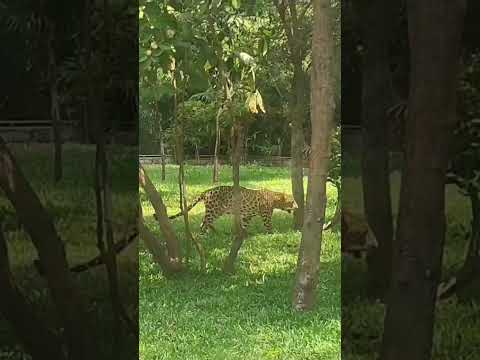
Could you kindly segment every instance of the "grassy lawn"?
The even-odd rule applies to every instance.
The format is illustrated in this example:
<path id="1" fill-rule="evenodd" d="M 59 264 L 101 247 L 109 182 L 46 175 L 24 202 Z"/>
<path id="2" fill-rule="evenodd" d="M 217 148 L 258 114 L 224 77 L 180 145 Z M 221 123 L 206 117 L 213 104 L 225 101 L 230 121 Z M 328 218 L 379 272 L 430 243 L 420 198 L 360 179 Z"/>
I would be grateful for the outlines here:
<path id="1" fill-rule="evenodd" d="M 383 328 L 384 306 L 380 304 L 372 304 L 365 300 L 366 278 L 366 267 L 364 262 L 345 257 L 342 261 L 342 335 L 349 340 L 344 343 L 342 359 L 353 360 L 369 360 L 377 358 L 375 354 L 380 348 Z M 480 320 L 479 303 L 460 302 L 455 297 L 437 306 L 433 352 L 432 358 L 436 360 L 447 360 L 451 359 L 472 360 L 479 358 L 480 346 Z M 471 211 L 468 200 L 453 185 L 446 188 L 447 236 L 444 257 L 444 279 L 456 272 L 461 266 L 464 258 L 465 236 L 465 225 L 467 229 L 471 218 Z M 346 178 L 344 182 L 344 206 L 358 212 L 362 212 L 363 204 L 361 194 L 361 178 Z M 400 175 L 397 171 L 391 175 L 393 209 L 396 214 L 399 197 Z"/>
<path id="2" fill-rule="evenodd" d="M 249 235 L 239 253 L 236 264 L 236 273 L 230 277 L 221 271 L 222 263 L 230 248 L 232 217 L 224 216 L 215 223 L 218 234 L 209 233 L 201 238 L 208 256 L 206 273 L 198 271 L 198 260 L 195 253 L 186 273 L 174 279 L 165 279 L 146 251 L 140 249 L 140 360 L 197 360 L 218 359 L 239 360 L 276 359 L 287 360 L 340 359 L 340 276 L 341 272 L 339 232 L 326 232 L 323 243 L 320 282 L 317 295 L 318 303 L 313 311 L 303 314 L 296 313 L 291 310 L 290 299 L 296 264 L 300 233 L 291 230 L 292 215 L 276 210 L 273 217 L 274 234 L 266 235 L 261 219 L 254 219 L 248 229 Z M 288 169 L 252 166 L 241 168 L 241 182 L 243 186 L 291 192 Z M 166 183 L 160 181 L 160 168 L 154 165 L 145 167 L 154 183 L 161 192 L 170 215 L 179 211 L 178 199 L 177 167 L 168 166 Z M 211 187 L 211 167 L 198 167 L 188 166 L 185 171 L 190 199 Z M 204 209 L 202 203 L 190 212 L 193 233 L 198 235 Z M 147 223 L 156 233 L 161 234 L 153 218 L 153 209 L 143 196 L 142 205 Z M 328 188 L 328 217 L 333 214 L 336 198 L 335 189 Z M 221 184 L 231 184 L 231 169 L 224 167 L 221 173 Z M 183 221 L 181 218 L 172 221 L 177 233 L 183 239 Z"/>
<path id="3" fill-rule="evenodd" d="M 94 191 L 92 187 L 95 155 L 94 148 L 89 146 L 66 145 L 64 149 L 64 179 L 56 186 L 53 181 L 52 147 L 47 145 L 33 145 L 29 149 L 18 145 L 12 148 L 22 169 L 49 212 L 53 215 L 56 228 L 65 243 L 68 261 L 72 265 L 80 263 L 97 255 L 96 240 L 96 219 Z M 46 320 L 53 322 L 52 303 L 45 286 L 45 280 L 38 275 L 32 263 L 37 256 L 36 251 L 28 235 L 22 230 L 17 229 L 14 210 L 4 196 L 0 194 L 0 212 L 6 233 L 13 273 L 24 294 L 32 301 L 37 310 L 44 315 L 49 314 Z M 118 223 L 125 224 L 137 218 L 134 205 L 137 201 L 137 149 L 115 147 L 112 161 L 114 217 Z M 91 335 L 97 337 L 105 347 L 104 351 L 110 351 L 109 346 L 112 331 L 111 314 L 106 276 L 104 267 L 73 275 L 75 283 L 85 297 L 96 325 Z M 136 257 L 137 247 L 133 245 L 127 254 L 119 257 L 119 273 L 122 299 L 132 318 L 136 317 L 138 282 L 138 263 Z M 24 359 L 7 324 L 0 316 L 0 359 Z M 122 359 L 132 359 L 135 355 L 136 339 L 126 336 L 123 344 Z M 126 229 L 120 225 L 115 227 L 116 241 L 123 235 Z M 101 352 L 98 359 L 105 358 L 106 354 Z"/>

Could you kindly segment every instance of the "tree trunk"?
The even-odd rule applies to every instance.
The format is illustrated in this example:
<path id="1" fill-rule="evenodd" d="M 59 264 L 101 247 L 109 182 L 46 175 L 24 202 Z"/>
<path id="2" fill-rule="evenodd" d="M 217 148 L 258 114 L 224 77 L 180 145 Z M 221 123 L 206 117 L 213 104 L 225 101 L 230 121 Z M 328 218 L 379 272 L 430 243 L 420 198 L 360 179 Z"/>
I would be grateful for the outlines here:
<path id="1" fill-rule="evenodd" d="M 213 48 L 218 61 L 218 70 L 220 74 L 220 81 L 217 85 L 218 87 L 222 86 L 224 96 L 222 104 L 218 110 L 216 117 L 215 132 L 215 144 L 213 162 L 213 176 L 212 180 L 213 184 L 217 184 L 219 181 L 220 164 L 219 163 L 218 155 L 221 139 L 220 117 L 224 112 L 230 93 L 228 87 L 227 76 L 225 68 L 225 64 L 223 58 L 223 47 L 221 43 L 219 43 L 216 33 L 215 26 L 215 13 L 210 13 L 209 19 L 209 29 L 210 33 L 213 37 L 213 41 L 214 45 Z"/>
<path id="2" fill-rule="evenodd" d="M 387 120 L 386 116 L 388 108 L 392 105 L 393 99 L 388 51 L 390 35 L 390 27 L 393 21 L 392 5 L 380 0 L 375 0 L 370 2 L 361 4 L 361 29 L 366 50 L 363 60 L 362 120 L 363 124 L 363 152 L 362 175 L 365 214 L 368 222 L 376 236 L 379 247 L 372 249 L 367 259 L 368 265 L 368 293 L 374 298 L 382 298 L 388 289 L 391 276 L 393 226 L 389 171 L 389 157 Z"/>
<path id="3" fill-rule="evenodd" d="M 234 264 L 239 250 L 246 236 L 246 232 L 241 225 L 240 211 L 242 199 L 241 200 L 240 185 L 240 166 L 242 153 L 243 137 L 243 127 L 239 120 L 236 118 L 233 130 L 232 143 L 233 147 L 232 160 L 233 184 L 234 199 L 233 206 L 234 225 L 233 230 L 233 238 L 231 250 L 224 264 L 224 271 L 231 274 L 234 270 Z"/>
<path id="4" fill-rule="evenodd" d="M 220 109 L 217 114 L 216 119 L 215 142 L 214 154 L 213 165 L 213 184 L 217 184 L 219 180 L 219 166 L 218 153 L 221 139 L 220 126 L 220 121 L 221 109 Z"/>
<path id="5" fill-rule="evenodd" d="M 305 75 L 302 69 L 302 63 L 294 64 L 294 76 L 292 82 L 292 91 L 289 117 L 291 124 L 291 156 L 292 160 L 291 167 L 292 193 L 298 207 L 294 212 L 294 229 L 301 229 L 303 225 L 304 215 L 304 198 L 303 173 L 303 168 L 304 162 L 303 158 L 304 138 L 304 129 L 303 125 L 304 121 L 305 93 Z"/>
<path id="6" fill-rule="evenodd" d="M 431 354 L 436 293 L 440 277 L 445 233 L 445 176 L 448 160 L 448 150 L 455 127 L 456 90 L 458 79 L 458 63 L 465 4 L 464 0 L 408 0 L 409 32 L 412 70 L 410 80 L 409 109 L 406 132 L 407 143 L 406 160 L 402 177 L 399 219 L 395 246 L 392 283 L 386 311 L 381 358 L 385 360 L 409 359 L 414 360 L 430 359 Z"/>
<path id="7" fill-rule="evenodd" d="M 197 162 L 198 165 L 200 162 L 200 157 L 198 145 L 199 144 L 195 143 L 195 158 Z"/>
<path id="8" fill-rule="evenodd" d="M 332 19 L 330 0 L 319 0 L 314 2 L 314 19 L 312 43 L 311 107 L 311 123 L 312 127 L 310 165 L 308 184 L 306 210 L 297 265 L 297 270 L 293 295 L 293 307 L 297 310 L 308 310 L 313 307 L 319 270 L 322 235 L 322 230 L 325 220 L 326 196 L 326 185 L 330 152 L 331 131 L 333 125 L 335 100 L 334 95 L 332 67 L 333 54 Z"/>
<path id="9" fill-rule="evenodd" d="M 179 171 L 178 176 L 180 209 L 181 209 L 183 215 L 185 227 L 185 232 L 187 240 L 186 247 L 186 261 L 189 260 L 191 253 L 191 245 L 194 244 L 199 254 L 200 258 L 201 267 L 203 270 L 205 263 L 203 254 L 203 250 L 200 244 L 193 236 L 190 229 L 189 218 L 187 208 L 188 210 L 187 197 L 187 190 L 185 180 L 184 157 L 184 133 L 183 118 L 178 116 L 177 86 L 176 81 L 176 69 L 174 61 L 172 67 L 173 76 L 174 102 L 173 116 L 175 125 L 176 135 L 175 139 L 177 159 L 179 166 Z"/>
<path id="10" fill-rule="evenodd" d="M 0 287 L 2 290 L 2 296 L 0 296 L 0 312 L 10 325 L 16 336 L 33 359 L 43 359 L 62 360 L 66 359 L 63 353 L 61 341 L 53 332 L 48 329 L 33 310 L 31 305 L 18 288 L 15 283 L 10 267 L 7 244 L 2 230 L 0 226 Z"/>
<path id="11" fill-rule="evenodd" d="M 144 222 L 142 208 L 139 202 L 139 219 L 138 223 L 139 229 L 139 234 L 143 241 L 146 247 L 151 254 L 154 260 L 160 267 L 163 273 L 167 276 L 179 271 L 180 268 L 174 263 L 171 262 L 169 257 L 167 248 L 163 245 L 147 227 Z M 168 222 L 168 217 L 167 219 L 161 219 Z"/>
<path id="12" fill-rule="evenodd" d="M 50 23 L 49 28 L 48 47 L 49 69 L 50 107 L 50 112 L 52 123 L 54 146 L 54 178 L 55 184 L 61 180 L 63 171 L 62 158 L 62 144 L 60 110 L 59 95 L 57 85 L 57 69 L 55 49 L 55 24 Z"/>
<path id="13" fill-rule="evenodd" d="M 0 136 L 0 187 L 14 207 L 20 221 L 25 228 L 37 250 L 42 267 L 45 271 L 46 279 L 61 320 L 65 329 L 68 347 L 71 352 L 73 360 L 82 360 L 96 358 L 96 342 L 91 335 L 90 325 L 92 325 L 81 301 L 82 297 L 74 287 L 70 274 L 63 243 L 55 229 L 54 223 L 30 185 L 25 178 L 2 138 Z"/>
<path id="14" fill-rule="evenodd" d="M 139 167 L 139 184 L 144 190 L 155 211 L 157 220 L 160 226 L 160 228 L 165 238 L 168 257 L 168 261 L 172 270 L 176 272 L 181 271 L 183 266 L 182 267 L 180 252 L 180 245 L 177 237 L 169 221 L 165 205 L 164 204 L 160 193 L 156 189 L 142 166 Z"/>
<path id="15" fill-rule="evenodd" d="M 291 168 L 292 190 L 293 195 L 298 207 L 294 212 L 294 229 L 301 229 L 303 225 L 304 208 L 303 166 L 304 130 L 303 126 L 305 114 L 305 88 L 307 84 L 307 78 L 303 68 L 303 61 L 306 55 L 305 40 L 305 32 L 300 28 L 296 1 L 284 1 L 274 0 L 274 4 L 278 11 L 286 34 L 289 54 L 291 63 L 293 66 L 293 76 L 291 84 L 291 89 L 289 109 L 289 120 L 291 127 Z"/>
<path id="16" fill-rule="evenodd" d="M 165 147 L 164 140 L 163 131 L 161 123 L 159 123 L 160 139 L 160 146 L 161 166 L 161 181 L 165 181 L 166 179 L 166 166 L 165 151 Z"/>
<path id="17" fill-rule="evenodd" d="M 82 19 L 82 24 L 81 35 L 82 43 L 86 56 L 86 69 L 85 74 L 92 73 L 92 65 L 93 61 L 91 55 L 92 51 L 90 23 L 91 11 L 93 5 L 91 0 L 86 0 L 84 4 Z M 83 121 L 84 141 L 88 144 L 92 143 L 92 137 L 94 137 L 93 130 L 94 126 L 91 117 L 93 113 L 92 109 L 92 105 L 94 97 L 93 80 L 91 76 L 86 76 L 86 89 L 84 106 L 83 111 Z"/>
<path id="18" fill-rule="evenodd" d="M 247 163 L 248 159 L 248 136 L 247 129 L 245 129 L 244 132 L 244 145 L 242 153 L 242 159 L 243 163 Z"/>

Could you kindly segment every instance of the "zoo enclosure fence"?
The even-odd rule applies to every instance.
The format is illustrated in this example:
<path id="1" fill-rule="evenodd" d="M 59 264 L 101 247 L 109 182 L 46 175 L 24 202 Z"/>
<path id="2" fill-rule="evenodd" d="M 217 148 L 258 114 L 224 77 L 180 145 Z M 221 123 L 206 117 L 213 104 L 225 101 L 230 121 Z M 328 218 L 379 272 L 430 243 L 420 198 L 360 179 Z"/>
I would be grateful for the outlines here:
<path id="1" fill-rule="evenodd" d="M 252 165 L 256 164 L 264 166 L 279 167 L 288 167 L 291 163 L 291 157 L 279 156 L 249 155 L 248 155 L 241 161 L 245 164 L 250 164 Z M 185 162 L 190 165 L 213 165 L 214 157 L 213 155 L 200 155 L 198 156 L 186 156 Z M 154 154 L 155 155 L 139 155 L 139 160 L 141 164 L 162 164 L 162 156 Z M 227 165 L 231 164 L 230 157 L 222 155 L 218 157 L 220 165 Z M 165 155 L 165 164 L 176 164 L 175 156 L 170 155 Z M 304 161 L 304 168 L 308 168 L 308 161 Z"/>

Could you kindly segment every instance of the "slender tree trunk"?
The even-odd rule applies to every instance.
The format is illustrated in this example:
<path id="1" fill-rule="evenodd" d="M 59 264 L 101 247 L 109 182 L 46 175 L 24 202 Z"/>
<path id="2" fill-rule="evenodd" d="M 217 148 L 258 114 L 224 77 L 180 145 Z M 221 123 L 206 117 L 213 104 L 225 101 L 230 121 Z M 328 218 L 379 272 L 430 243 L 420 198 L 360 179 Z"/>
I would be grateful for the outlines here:
<path id="1" fill-rule="evenodd" d="M 222 102 L 222 106 L 218 109 L 216 117 L 215 130 L 215 144 L 213 162 L 213 173 L 212 180 L 213 184 L 217 184 L 219 181 L 220 164 L 219 163 L 218 154 L 221 141 L 221 137 L 220 118 L 224 111 L 224 107 L 229 96 L 228 85 L 226 76 L 225 65 L 223 59 L 223 48 L 221 44 L 219 44 L 216 36 L 215 23 L 214 13 L 211 13 L 208 19 L 209 21 L 209 29 L 212 36 L 213 34 L 214 48 L 213 46 L 218 62 L 218 69 L 220 73 L 221 77 L 219 84 L 217 86 L 223 88 L 224 97 Z"/>
<path id="2" fill-rule="evenodd" d="M 322 235 L 322 230 L 325 220 L 326 196 L 326 185 L 330 152 L 331 132 L 333 124 L 335 101 L 334 97 L 333 70 L 332 62 L 333 58 L 333 47 L 332 24 L 333 16 L 329 0 L 319 0 L 314 2 L 314 19 L 312 45 L 311 106 L 311 118 L 312 130 L 310 163 L 305 220 L 303 225 L 302 236 L 297 265 L 297 270 L 293 295 L 293 307 L 297 310 L 308 310 L 314 306 L 315 291 L 318 280 Z"/>
<path id="3" fill-rule="evenodd" d="M 219 179 L 219 164 L 218 155 L 221 138 L 220 127 L 220 120 L 221 110 L 219 110 L 216 117 L 216 121 L 215 140 L 214 156 L 213 165 L 213 182 L 214 184 L 218 183 Z"/>
<path id="4" fill-rule="evenodd" d="M 198 145 L 199 144 L 195 143 L 195 158 L 197 162 L 198 165 L 200 161 L 200 159 L 199 150 Z"/>
<path id="5" fill-rule="evenodd" d="M 143 241 L 146 247 L 151 254 L 154 260 L 160 267 L 163 273 L 168 276 L 180 270 L 176 263 L 172 263 L 170 258 L 168 254 L 168 250 L 162 242 L 160 242 L 144 223 L 143 214 L 141 203 L 139 203 L 139 218 L 138 220 L 139 234 Z M 168 223 L 168 218 L 161 220 Z"/>
<path id="6" fill-rule="evenodd" d="M 13 156 L 0 136 L 0 188 L 15 208 L 18 218 L 25 228 L 37 250 L 40 261 L 46 277 L 48 286 L 64 327 L 68 346 L 73 360 L 82 360 L 95 358 L 97 352 L 96 342 L 91 335 L 90 321 L 81 301 L 82 298 L 76 289 L 71 278 L 62 240 L 60 239 L 50 216 L 43 206 L 32 188 L 23 175 Z"/>
<path id="7" fill-rule="evenodd" d="M 24 347 L 27 353 L 29 353 L 33 359 L 43 359 L 62 360 L 66 359 L 63 353 L 61 341 L 51 330 L 47 328 L 37 315 L 32 309 L 32 305 L 28 301 L 23 295 L 15 283 L 13 276 L 11 272 L 7 244 L 3 232 L 0 225 L 0 287 L 2 290 L 2 296 L 0 296 L 0 313 L 9 323 L 13 331 Z"/>
<path id="8" fill-rule="evenodd" d="M 234 125 L 232 142 L 233 146 L 232 161 L 233 185 L 234 198 L 233 213 L 234 217 L 233 238 L 232 246 L 229 254 L 224 264 L 224 271 L 231 274 L 234 270 L 234 264 L 239 250 L 246 236 L 246 231 L 242 228 L 241 223 L 240 211 L 242 200 L 240 190 L 240 168 L 243 140 L 243 126 L 237 118 Z"/>
<path id="9" fill-rule="evenodd" d="M 177 159 L 179 166 L 179 172 L 178 177 L 180 201 L 180 208 L 183 214 L 185 229 L 185 233 L 187 238 L 186 249 L 186 255 L 185 257 L 188 262 L 191 254 L 191 245 L 194 244 L 199 254 L 201 266 L 202 270 L 205 266 L 204 254 L 203 249 L 198 241 L 193 236 L 190 229 L 187 199 L 187 192 L 185 176 L 184 159 L 184 133 L 183 118 L 178 115 L 177 87 L 176 80 L 176 70 L 175 63 L 173 63 L 173 76 L 174 98 L 174 106 L 173 115 L 175 124 L 176 136 L 176 149 Z"/>
<path id="10" fill-rule="evenodd" d="M 243 157 L 242 161 L 245 163 L 247 163 L 248 159 L 248 134 L 247 129 L 244 129 L 244 143 L 243 152 Z"/>
<path id="11" fill-rule="evenodd" d="M 158 111 L 157 113 L 159 117 L 159 136 L 160 146 L 161 166 L 161 181 L 165 181 L 166 179 L 166 168 L 165 150 L 164 137 L 162 125 L 161 119 L 162 121 L 162 114 Z"/>
<path id="12" fill-rule="evenodd" d="M 90 27 L 91 5 L 91 0 L 85 0 L 82 17 L 81 39 L 82 43 L 86 56 L 86 73 L 90 71 L 91 65 L 91 58 L 89 54 L 91 54 L 91 36 Z M 90 117 L 92 114 L 91 108 L 92 84 L 92 79 L 89 77 L 87 77 L 87 87 L 85 95 L 85 99 L 83 105 L 82 127 L 83 131 L 83 141 L 87 144 L 91 144 L 91 124 Z"/>
<path id="13" fill-rule="evenodd" d="M 273 0 L 276 7 L 286 34 L 288 47 L 291 63 L 293 66 L 293 76 L 291 84 L 291 89 L 289 109 L 289 120 L 291 127 L 291 169 L 292 191 L 293 195 L 298 207 L 294 212 L 294 229 L 301 229 L 303 225 L 304 211 L 304 202 L 303 169 L 304 127 L 305 109 L 306 105 L 305 98 L 306 97 L 305 90 L 307 83 L 307 76 L 303 70 L 302 64 L 306 55 L 305 40 L 305 34 L 299 25 L 299 21 L 296 1 L 285 1 Z"/>
<path id="14" fill-rule="evenodd" d="M 50 113 L 52 121 L 54 148 L 54 180 L 56 183 L 61 180 L 63 171 L 62 156 L 62 141 L 59 97 L 57 85 L 57 69 L 55 49 L 55 32 L 56 28 L 54 23 L 50 23 L 49 28 L 48 46 L 49 68 L 50 96 Z"/>
<path id="15" fill-rule="evenodd" d="M 301 229 L 303 225 L 304 211 L 304 201 L 303 168 L 304 162 L 303 158 L 304 138 L 304 129 L 303 125 L 304 121 L 305 93 L 305 75 L 300 64 L 295 64 L 294 76 L 292 85 L 293 89 L 292 100 L 290 106 L 290 111 L 289 115 L 291 124 L 291 153 L 292 161 L 291 166 L 292 194 L 299 208 L 294 211 L 294 229 Z"/>
<path id="16" fill-rule="evenodd" d="M 386 114 L 393 101 L 393 96 L 388 51 L 390 36 L 390 27 L 393 21 L 393 10 L 392 5 L 381 0 L 374 0 L 360 5 L 361 23 L 361 28 L 366 50 L 363 60 L 362 120 L 363 124 L 363 152 L 362 177 L 365 213 L 367 220 L 376 236 L 378 247 L 371 250 L 368 259 L 369 295 L 375 298 L 382 298 L 388 289 L 391 275 L 393 225 L 390 189 L 388 135 Z"/>
<path id="17" fill-rule="evenodd" d="M 164 204 L 160 193 L 156 189 L 142 166 L 139 167 L 139 184 L 144 190 L 155 211 L 157 220 L 160 226 L 160 228 L 165 238 L 168 257 L 168 262 L 172 271 L 177 272 L 182 270 L 183 268 L 181 261 L 180 245 L 177 237 L 169 221 L 166 208 Z"/>
<path id="18" fill-rule="evenodd" d="M 458 78 L 459 53 L 465 7 L 465 0 L 408 0 L 410 50 L 412 70 L 410 80 L 409 109 L 406 132 L 407 144 L 406 159 L 402 178 L 399 219 L 395 246 L 392 283 L 386 311 L 381 358 L 385 360 L 422 360 L 431 358 L 435 303 L 437 287 L 440 278 L 445 234 L 445 177 L 448 160 L 448 150 L 455 127 L 456 93 Z"/>
<path id="19" fill-rule="evenodd" d="M 105 136 L 105 123 L 110 120 L 106 105 L 106 93 L 104 89 L 98 90 L 101 97 L 97 104 L 99 107 L 96 114 L 100 115 L 95 121 L 97 125 L 96 140 L 95 185 L 97 211 L 97 246 L 106 266 L 108 278 L 111 304 L 113 315 L 113 339 L 114 343 L 111 355 L 118 358 L 122 333 L 121 321 L 123 316 L 127 323 L 130 324 L 120 299 L 119 285 L 118 280 L 118 272 L 113 234 L 112 215 L 111 178 Z M 109 63 L 111 24 L 111 10 L 109 0 L 103 0 L 103 6 L 105 23 L 103 30 L 103 74 L 109 67 Z M 105 85 L 109 79 L 103 78 L 103 82 Z"/>

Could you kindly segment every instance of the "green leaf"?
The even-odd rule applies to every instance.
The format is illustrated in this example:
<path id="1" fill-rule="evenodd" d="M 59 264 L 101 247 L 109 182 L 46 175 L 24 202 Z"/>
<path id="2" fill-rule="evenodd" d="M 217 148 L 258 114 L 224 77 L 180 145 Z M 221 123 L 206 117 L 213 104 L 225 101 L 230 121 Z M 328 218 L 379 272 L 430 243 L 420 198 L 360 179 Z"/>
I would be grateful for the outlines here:
<path id="1" fill-rule="evenodd" d="M 232 3 L 232 7 L 237 10 L 240 8 L 240 0 L 232 0 L 231 3 Z"/>

